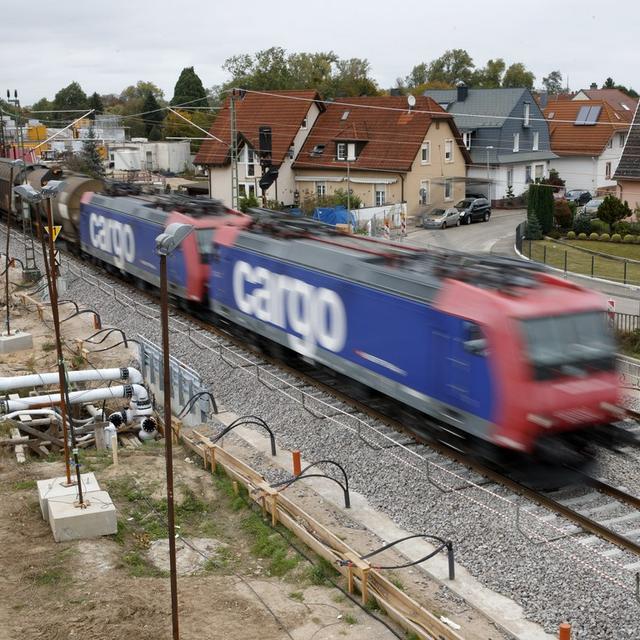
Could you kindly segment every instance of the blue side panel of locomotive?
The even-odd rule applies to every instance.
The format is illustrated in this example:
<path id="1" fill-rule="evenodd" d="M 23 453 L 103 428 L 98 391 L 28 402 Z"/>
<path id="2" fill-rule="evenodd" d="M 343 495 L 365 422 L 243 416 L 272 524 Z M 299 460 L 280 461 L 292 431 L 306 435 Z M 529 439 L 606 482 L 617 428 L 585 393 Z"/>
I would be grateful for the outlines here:
<path id="1" fill-rule="evenodd" d="M 120 211 L 91 202 L 81 204 L 80 227 L 80 240 L 82 250 L 124 271 L 158 286 L 159 282 L 159 258 L 155 252 L 155 239 L 164 229 L 162 224 L 141 215 L 136 215 L 136 208 L 129 211 Z M 186 288 L 187 276 L 182 250 L 178 249 L 175 253 L 169 256 L 167 263 L 170 288 L 175 291 L 180 292 Z M 124 199 L 109 199 L 116 205 Z"/>
<path id="2" fill-rule="evenodd" d="M 294 350 L 334 366 L 336 362 L 346 361 L 402 386 L 409 393 L 414 392 L 483 419 L 491 421 L 494 403 L 487 358 L 463 349 L 469 324 L 462 319 L 447 315 L 426 304 L 395 295 L 340 277 L 323 273 L 236 247 L 220 246 L 217 258 L 212 264 L 209 292 L 214 310 L 223 310 L 234 321 L 249 319 L 253 329 L 265 334 L 278 330 Z"/>

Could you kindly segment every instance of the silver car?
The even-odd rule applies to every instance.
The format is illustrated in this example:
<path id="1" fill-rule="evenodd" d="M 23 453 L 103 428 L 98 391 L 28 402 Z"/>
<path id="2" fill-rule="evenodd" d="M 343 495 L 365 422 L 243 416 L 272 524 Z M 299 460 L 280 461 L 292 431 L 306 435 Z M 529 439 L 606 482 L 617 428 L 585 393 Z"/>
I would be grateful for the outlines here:
<path id="1" fill-rule="evenodd" d="M 604 197 L 596 197 L 598 198 L 593 198 L 584 205 L 579 211 L 580 215 L 591 218 L 597 218 L 597 214 L 599 206 L 604 202 Z"/>
<path id="2" fill-rule="evenodd" d="M 423 228 L 441 228 L 443 229 L 450 226 L 460 226 L 460 213 L 455 207 L 445 209 L 439 208 L 434 208 L 423 217 Z"/>

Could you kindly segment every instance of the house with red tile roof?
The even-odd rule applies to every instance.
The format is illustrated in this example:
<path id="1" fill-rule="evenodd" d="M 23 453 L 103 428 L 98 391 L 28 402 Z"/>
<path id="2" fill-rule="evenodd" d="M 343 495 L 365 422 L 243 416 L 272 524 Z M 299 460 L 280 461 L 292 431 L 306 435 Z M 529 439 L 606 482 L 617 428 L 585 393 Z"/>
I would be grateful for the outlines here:
<path id="1" fill-rule="evenodd" d="M 235 125 L 238 153 L 237 176 L 239 197 L 254 196 L 259 198 L 262 194 L 259 184 L 262 173 L 259 154 L 260 148 L 260 127 L 271 127 L 272 165 L 280 171 L 277 178 L 266 192 L 266 198 L 292 205 L 296 188 L 292 170 L 293 160 L 298 154 L 317 118 L 325 109 L 318 93 L 312 90 L 299 91 L 239 92 L 234 96 Z M 211 196 L 232 207 L 231 124 L 231 95 L 225 102 L 210 130 L 210 138 L 204 141 L 194 161 L 208 169 Z"/>
<path id="2" fill-rule="evenodd" d="M 614 175 L 614 179 L 617 180 L 617 196 L 623 200 L 626 200 L 632 209 L 637 210 L 640 208 L 640 106 L 636 106 L 635 114 L 630 131 L 627 138 L 623 153 Z M 640 219 L 640 215 L 636 214 L 636 218 Z"/>
<path id="3" fill-rule="evenodd" d="M 325 109 L 318 116 L 294 162 L 295 180 L 302 201 L 306 198 L 329 195 L 339 189 L 355 194 L 366 208 L 406 203 L 406 212 L 411 216 L 430 207 L 449 207 L 465 196 L 467 164 L 471 161 L 452 115 L 447 113 L 431 98 L 420 96 L 409 103 L 406 96 L 343 97 L 325 104 Z"/>
<path id="4" fill-rule="evenodd" d="M 578 101 L 586 100 L 601 101 L 605 102 L 620 115 L 624 121 L 631 122 L 638 104 L 638 99 L 630 97 L 619 89 L 598 89 L 595 83 L 587 90 L 580 90 L 574 95 L 572 99 Z"/>
<path id="5" fill-rule="evenodd" d="M 631 122 L 625 118 L 605 100 L 550 100 L 544 110 L 544 115 L 548 123 L 552 150 L 558 157 L 550 161 L 550 168 L 556 169 L 565 183 L 567 190 L 576 189 L 583 189 L 595 194 L 599 191 L 611 190 L 617 185 L 613 177 L 621 157 L 629 127 Z"/>

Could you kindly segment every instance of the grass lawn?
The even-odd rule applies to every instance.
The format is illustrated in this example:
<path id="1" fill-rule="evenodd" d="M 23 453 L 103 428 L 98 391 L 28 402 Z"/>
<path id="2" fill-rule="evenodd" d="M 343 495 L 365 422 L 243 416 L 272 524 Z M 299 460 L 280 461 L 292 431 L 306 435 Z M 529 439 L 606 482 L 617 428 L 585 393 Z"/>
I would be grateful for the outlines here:
<path id="1" fill-rule="evenodd" d="M 626 276 L 624 258 L 640 260 L 640 245 L 592 241 L 571 241 L 571 246 L 557 243 L 551 240 L 534 241 L 530 244 L 526 239 L 523 243 L 523 251 L 528 257 L 540 262 L 544 262 L 550 266 L 577 273 L 619 282 L 625 282 L 640 285 L 640 264 L 630 262 L 626 263 Z M 618 259 L 610 258 L 581 251 L 581 247 L 620 258 Z"/>

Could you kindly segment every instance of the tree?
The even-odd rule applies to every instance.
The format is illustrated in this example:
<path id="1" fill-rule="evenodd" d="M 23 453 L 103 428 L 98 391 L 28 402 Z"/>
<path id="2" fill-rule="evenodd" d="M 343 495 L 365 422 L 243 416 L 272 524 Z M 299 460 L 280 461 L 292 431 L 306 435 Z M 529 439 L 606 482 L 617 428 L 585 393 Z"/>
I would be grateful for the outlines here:
<path id="1" fill-rule="evenodd" d="M 537 216 L 532 213 L 528 214 L 527 221 L 527 228 L 526 235 L 528 239 L 533 240 L 542 240 L 543 234 Z"/>
<path id="2" fill-rule="evenodd" d="M 554 218 L 557 225 L 563 229 L 570 229 L 573 222 L 573 216 L 571 208 L 566 200 L 556 200 L 554 203 Z"/>
<path id="3" fill-rule="evenodd" d="M 488 60 L 484 68 L 477 69 L 473 74 L 470 83 L 471 86 L 479 88 L 498 88 L 502 86 L 502 79 L 506 66 L 505 61 L 501 58 Z"/>
<path id="4" fill-rule="evenodd" d="M 528 217 L 534 215 L 537 219 L 540 225 L 543 235 L 547 233 L 552 229 L 553 225 L 554 202 L 552 190 L 549 186 L 542 184 L 530 184 L 528 196 Z"/>
<path id="5" fill-rule="evenodd" d="M 435 81 L 444 82 L 454 86 L 462 82 L 466 84 L 471 83 L 474 66 L 473 60 L 466 50 L 460 49 L 447 50 L 442 56 L 430 62 L 428 69 L 428 81 L 432 82 Z"/>
<path id="6" fill-rule="evenodd" d="M 57 92 L 54 98 L 53 104 L 53 108 L 57 111 L 86 110 L 88 106 L 88 100 L 86 95 L 82 89 L 79 83 L 74 81 L 66 87 Z M 57 121 L 64 121 L 68 119 L 70 114 L 61 113 L 56 115 Z"/>
<path id="7" fill-rule="evenodd" d="M 546 91 L 551 95 L 556 95 L 563 92 L 562 73 L 558 70 L 556 70 L 551 72 L 547 77 L 543 77 L 542 83 Z"/>
<path id="8" fill-rule="evenodd" d="M 605 82 L 602 86 L 603 89 L 617 89 L 621 91 L 630 97 L 634 98 L 638 98 L 639 94 L 632 88 L 628 88 L 625 86 L 620 84 L 616 84 L 612 78 L 608 77 Z"/>
<path id="9" fill-rule="evenodd" d="M 612 89 L 616 86 L 613 79 L 610 77 L 608 77 L 602 86 L 603 89 Z"/>
<path id="10" fill-rule="evenodd" d="M 613 225 L 623 219 L 630 216 L 632 213 L 627 201 L 622 202 L 620 199 L 612 195 L 607 195 L 597 211 L 597 215 L 599 219 L 608 224 L 610 233 L 611 231 L 612 233 Z"/>
<path id="11" fill-rule="evenodd" d="M 33 112 L 38 111 L 52 111 L 54 108 L 53 103 L 47 99 L 48 98 L 43 97 L 32 105 L 29 111 Z"/>
<path id="12" fill-rule="evenodd" d="M 146 137 L 150 138 L 151 131 L 155 129 L 158 132 L 153 134 L 161 136 L 155 139 L 161 139 L 162 136 L 160 128 L 165 115 L 153 93 L 147 91 L 142 108 L 142 113 L 145 115 L 140 116 L 144 119 L 145 133 Z"/>
<path id="13" fill-rule="evenodd" d="M 505 72 L 502 83 L 502 87 L 517 88 L 525 88 L 532 89 L 534 84 L 535 78 L 534 73 L 527 70 L 523 63 L 513 63 Z"/>
<path id="14" fill-rule="evenodd" d="M 163 92 L 158 86 L 151 82 L 141 80 L 134 85 L 130 85 L 122 91 L 118 97 L 110 96 L 103 96 L 103 100 L 108 106 L 106 112 L 126 117 L 129 128 L 130 137 L 146 137 L 147 131 L 144 116 L 137 115 L 145 111 L 144 106 L 147 95 L 150 94 L 156 99 L 161 108 L 167 103 L 163 100 Z"/>
<path id="15" fill-rule="evenodd" d="M 104 113 L 104 107 L 102 99 L 98 93 L 94 92 L 88 99 L 88 107 L 94 110 L 94 113 L 92 117 L 94 119 L 95 115 Z"/>
<path id="16" fill-rule="evenodd" d="M 201 110 L 197 111 L 175 110 L 188 121 L 171 112 L 167 114 L 163 124 L 164 128 L 165 137 L 202 138 L 204 135 L 195 125 L 208 132 L 213 122 L 214 115 L 210 112 Z M 191 140 L 191 148 L 192 152 L 197 152 L 201 145 L 203 140 Z"/>
<path id="17" fill-rule="evenodd" d="M 421 64 L 415 65 L 409 74 L 405 77 L 404 81 L 399 81 L 409 89 L 413 89 L 428 82 L 429 79 L 428 74 L 428 67 L 426 63 L 422 62 Z"/>
<path id="18" fill-rule="evenodd" d="M 194 70 L 194 67 L 187 67 L 182 70 L 174 89 L 174 95 L 170 103 L 173 106 L 197 102 L 197 106 L 207 106 L 206 99 L 207 95 L 201 80 Z"/>
<path id="19" fill-rule="evenodd" d="M 90 127 L 87 138 L 83 142 L 82 151 L 77 155 L 71 156 L 66 162 L 67 168 L 72 171 L 76 171 L 98 179 L 103 178 L 105 173 L 100 153 L 98 147 L 93 127 Z"/>

